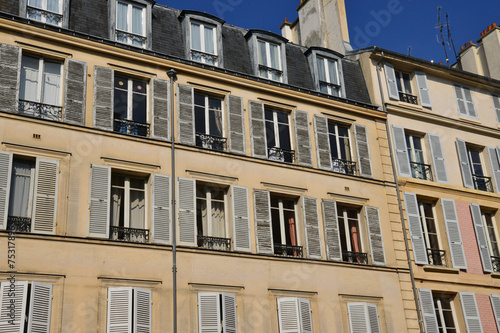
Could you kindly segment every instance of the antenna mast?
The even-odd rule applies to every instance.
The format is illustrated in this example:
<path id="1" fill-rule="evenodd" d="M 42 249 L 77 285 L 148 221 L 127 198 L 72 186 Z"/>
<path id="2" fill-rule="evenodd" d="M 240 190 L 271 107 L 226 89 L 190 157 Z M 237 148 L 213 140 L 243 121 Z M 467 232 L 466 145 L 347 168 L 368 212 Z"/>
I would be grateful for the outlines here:
<path id="1" fill-rule="evenodd" d="M 446 17 L 446 22 L 448 34 L 448 43 L 452 45 L 455 56 L 457 63 L 459 63 L 460 58 L 457 53 L 456 50 L 453 40 L 451 31 L 449 23 L 449 16 L 447 12 Z"/>
<path id="2" fill-rule="evenodd" d="M 444 25 L 442 24 L 441 23 L 441 11 L 442 7 L 440 5 L 438 8 L 438 24 L 436 28 L 440 29 L 441 41 L 442 42 L 440 42 L 438 37 L 438 43 L 442 43 L 444 50 L 447 64 L 449 67 L 449 59 L 447 53 L 446 45 L 443 34 L 443 29 Z"/>

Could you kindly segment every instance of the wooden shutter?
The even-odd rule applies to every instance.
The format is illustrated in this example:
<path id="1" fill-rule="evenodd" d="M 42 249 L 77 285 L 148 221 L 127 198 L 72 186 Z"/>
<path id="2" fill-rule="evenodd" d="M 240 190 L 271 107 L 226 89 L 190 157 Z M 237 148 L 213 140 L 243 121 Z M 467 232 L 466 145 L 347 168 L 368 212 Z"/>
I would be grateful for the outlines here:
<path id="1" fill-rule="evenodd" d="M 432 291 L 428 289 L 418 289 L 419 298 L 421 310 L 421 312 L 423 319 L 426 333 L 439 333 L 437 319 L 434 307 L 434 302 L 433 298 Z"/>
<path id="2" fill-rule="evenodd" d="M 466 292 L 460 292 L 460 298 L 467 329 L 467 333 L 483 333 L 482 325 L 476 301 L 475 294 Z"/>
<path id="3" fill-rule="evenodd" d="M 0 68 L 1 72 L 0 79 L 0 112 L 18 113 L 18 107 L 19 91 L 21 67 L 21 48 L 16 46 L 4 44 L 0 44 Z"/>
<path id="4" fill-rule="evenodd" d="M 467 106 L 463 92 L 462 87 L 457 85 L 454 85 L 456 96 L 457 101 L 460 115 L 462 115 L 467 116 L 468 114 L 467 110 Z"/>
<path id="5" fill-rule="evenodd" d="M 470 207 L 471 213 L 473 220 L 476 236 L 477 241 L 483 267 L 484 272 L 493 272 L 492 261 L 490 255 L 490 251 L 486 232 L 485 227 L 483 223 L 481 211 L 480 206 L 471 202 Z"/>
<path id="6" fill-rule="evenodd" d="M 414 258 L 415 264 L 428 264 L 428 259 L 425 241 L 422 229 L 421 218 L 419 213 L 419 209 L 416 194 L 407 192 L 404 192 L 404 198 L 407 218 L 412 244 Z"/>
<path id="7" fill-rule="evenodd" d="M 432 107 L 432 105 L 430 93 L 428 85 L 427 78 L 426 74 L 422 72 L 415 72 L 415 75 L 420 98 L 420 102 L 422 106 L 427 107 Z"/>
<path id="8" fill-rule="evenodd" d="M 178 84 L 178 138 L 179 142 L 184 144 L 191 145 L 195 145 L 195 128 L 194 123 L 195 119 L 194 112 L 194 88 L 186 85 Z"/>
<path id="9" fill-rule="evenodd" d="M 488 153 L 490 160 L 491 166 L 492 168 L 493 176 L 495 183 L 496 192 L 500 194 L 500 149 L 498 148 L 492 147 L 488 147 Z"/>
<path id="10" fill-rule="evenodd" d="M 278 306 L 279 332 L 282 333 L 295 333 L 300 332 L 300 322 L 298 305 L 297 298 L 278 298 L 277 301 Z"/>
<path id="11" fill-rule="evenodd" d="M 500 96 L 496 95 L 492 95 L 493 101 L 494 106 L 497 118 L 497 121 L 500 125 Z"/>
<path id="12" fill-rule="evenodd" d="M 350 333 L 370 333 L 365 308 L 365 303 L 358 302 L 356 303 L 348 303 L 347 305 L 349 318 L 350 328 Z"/>
<path id="13" fill-rule="evenodd" d="M 386 265 L 383 240 L 381 227 L 381 223 L 378 208 L 373 207 L 365 206 L 365 210 L 368 227 L 369 238 L 371 247 L 372 263 L 376 265 Z"/>
<path id="14" fill-rule="evenodd" d="M 473 181 L 471 168 L 469 162 L 467 148 L 465 143 L 466 142 L 462 140 L 457 138 L 456 141 L 457 149 L 461 167 L 463 182 L 465 187 L 469 188 L 474 189 L 474 185 Z"/>
<path id="15" fill-rule="evenodd" d="M 399 174 L 401 177 L 405 177 L 412 178 L 410 163 L 407 148 L 404 128 L 397 126 L 393 125 L 392 128 L 395 153 L 398 167 Z"/>
<path id="16" fill-rule="evenodd" d="M 53 289 L 52 285 L 43 283 L 33 282 L 31 285 L 30 306 L 29 313 L 28 328 L 28 332 L 44 332 L 49 333 L 50 331 L 51 310 L 52 298 L 52 293 Z"/>
<path id="17" fill-rule="evenodd" d="M 37 158 L 36 164 L 35 183 L 33 214 L 32 232 L 37 233 L 44 233 L 51 234 L 55 232 L 55 223 L 57 214 L 59 161 L 47 159 Z"/>
<path id="18" fill-rule="evenodd" d="M 171 242 L 171 232 L 172 228 L 171 217 L 171 200 L 170 196 L 171 190 L 171 181 L 169 176 L 157 174 L 153 174 L 152 177 L 152 219 L 152 236 L 153 242 L 157 243 L 170 244 Z"/>
<path id="19" fill-rule="evenodd" d="M 221 332 L 220 307 L 220 302 L 219 293 L 198 293 L 198 303 L 199 325 L 199 333 L 208 333 Z"/>
<path id="20" fill-rule="evenodd" d="M 321 243 L 319 225 L 319 216 L 317 202 L 316 198 L 306 197 L 304 195 L 303 200 L 304 223 L 305 229 L 305 234 L 307 250 L 307 254 L 309 258 L 321 259 L 322 257 Z"/>
<path id="21" fill-rule="evenodd" d="M 229 119 L 228 123 L 229 129 L 229 148 L 230 152 L 244 155 L 246 152 L 245 135 L 244 118 L 243 99 L 240 97 L 232 95 L 228 95 L 228 115 Z"/>
<path id="22" fill-rule="evenodd" d="M 465 98 L 465 102 L 467 106 L 468 114 L 470 117 L 477 118 L 477 115 L 472 97 L 472 94 L 470 89 L 466 87 L 463 87 L 463 90 Z"/>
<path id="23" fill-rule="evenodd" d="M 399 100 L 399 96 L 398 89 L 396 81 L 396 77 L 394 68 L 392 64 L 386 63 L 384 65 L 387 82 L 388 88 L 388 93 L 390 98 L 392 99 Z"/>
<path id="24" fill-rule="evenodd" d="M 330 148 L 330 144 L 328 130 L 328 119 L 324 116 L 318 115 L 314 115 L 314 125 L 316 137 L 316 149 L 317 153 L 318 167 L 325 170 L 332 171 L 331 153 Z"/>
<path id="25" fill-rule="evenodd" d="M 238 333 L 237 324 L 237 315 L 236 296 L 232 294 L 222 293 L 223 328 L 223 333 Z"/>
<path id="26" fill-rule="evenodd" d="M 195 180 L 184 178 L 178 178 L 178 208 L 179 214 L 178 218 L 179 234 L 179 243 L 191 246 L 196 246 L 196 217 L 195 194 L 196 196 L 195 187 Z"/>
<path id="27" fill-rule="evenodd" d="M 0 314 L 0 333 L 23 333 L 24 331 L 27 298 L 28 286 L 28 282 L 24 281 L 14 281 L 15 289 L 15 293 L 10 293 L 10 282 L 5 282 L 0 284 L 0 297 L 1 301 Z M 11 302 L 14 302 L 15 315 L 14 320 L 10 316 L 10 308 Z M 10 321 L 13 320 L 13 325 Z"/>
<path id="28" fill-rule="evenodd" d="M 118 288 L 108 288 L 107 321 L 107 333 L 113 333 L 117 332 L 124 333 L 132 333 L 132 298 L 133 288 L 129 287 L 120 287 Z"/>
<path id="29" fill-rule="evenodd" d="M 313 333 L 312 315 L 311 310 L 310 301 L 308 300 L 298 298 L 299 311 L 300 317 L 301 333 Z"/>
<path id="30" fill-rule="evenodd" d="M 152 91 L 152 137 L 161 140 L 170 140 L 170 112 L 171 114 L 170 105 L 170 82 L 168 81 L 155 78 L 151 79 Z"/>
<path id="31" fill-rule="evenodd" d="M 467 268 L 466 260 L 460 229 L 459 223 L 454 200 L 450 199 L 441 199 L 441 203 L 444 217 L 450 250 L 450 253 L 453 265 L 454 268 L 465 269 Z"/>
<path id="32" fill-rule="evenodd" d="M 379 321 L 379 316 L 377 306 L 374 304 L 365 303 L 367 314 L 367 315 L 371 333 L 381 333 Z"/>
<path id="33" fill-rule="evenodd" d="M 95 66 L 94 69 L 94 127 L 100 128 L 106 130 L 113 130 L 114 88 L 114 69 L 100 66 Z"/>
<path id="34" fill-rule="evenodd" d="M 307 166 L 312 167 L 312 159 L 311 142 L 309 126 L 309 117 L 308 113 L 303 111 L 295 110 L 294 115 L 295 130 L 297 151 L 297 160 L 299 165 Z"/>
<path id="35" fill-rule="evenodd" d="M 368 177 L 372 178 L 373 177 L 369 145 L 367 130 L 365 126 L 357 124 L 354 125 L 354 130 L 356 141 L 357 152 L 358 156 L 359 170 L 361 176 Z"/>
<path id="36" fill-rule="evenodd" d="M 250 117 L 250 125 L 252 144 L 252 156 L 255 157 L 267 159 L 267 141 L 265 128 L 264 111 L 264 107 L 263 103 L 256 101 L 249 101 Z"/>
<path id="37" fill-rule="evenodd" d="M 255 213 L 256 229 L 257 249 L 258 253 L 273 254 L 274 249 L 271 224 L 270 201 L 270 195 L 268 191 L 254 190 L 254 205 Z"/>
<path id="38" fill-rule="evenodd" d="M 239 186 L 231 185 L 232 200 L 234 239 L 234 249 L 237 251 L 251 252 L 251 243 L 249 211 L 249 203 L 248 188 Z"/>
<path id="39" fill-rule="evenodd" d="M 92 237 L 109 238 L 110 216 L 110 204 L 111 168 L 107 166 L 103 166 L 91 165 L 90 193 L 89 206 L 89 236 Z"/>
<path id="40" fill-rule="evenodd" d="M 87 63 L 71 59 L 66 59 L 66 70 L 65 99 L 63 116 L 64 122 L 85 126 L 86 95 L 87 69 Z"/>
<path id="41" fill-rule="evenodd" d="M 491 294 L 490 297 L 491 302 L 495 318 L 495 321 L 497 325 L 497 329 L 499 330 L 500 333 L 500 297 L 499 295 L 495 295 Z"/>
<path id="42" fill-rule="evenodd" d="M 445 184 L 449 184 L 444 154 L 442 149 L 441 140 L 439 135 L 432 134 L 428 134 L 429 142 L 432 158 L 432 162 L 434 170 L 434 174 L 437 182 L 443 183 Z"/>
<path id="43" fill-rule="evenodd" d="M 327 257 L 328 260 L 341 261 L 342 259 L 341 246 L 338 221 L 336 202 L 332 200 L 323 200 L 322 202 L 323 220 L 325 232 L 325 238 Z"/>
<path id="44" fill-rule="evenodd" d="M 13 157 L 12 153 L 6 152 L 0 152 L 0 230 L 5 230 L 7 227 L 7 222 L 9 206 L 9 202 L 11 179 L 12 169 Z"/>
<path id="45" fill-rule="evenodd" d="M 145 289 L 136 288 L 132 291 L 134 292 L 133 323 L 134 326 L 133 331 L 135 333 L 151 333 L 152 331 L 151 317 L 152 311 L 152 291 Z"/>

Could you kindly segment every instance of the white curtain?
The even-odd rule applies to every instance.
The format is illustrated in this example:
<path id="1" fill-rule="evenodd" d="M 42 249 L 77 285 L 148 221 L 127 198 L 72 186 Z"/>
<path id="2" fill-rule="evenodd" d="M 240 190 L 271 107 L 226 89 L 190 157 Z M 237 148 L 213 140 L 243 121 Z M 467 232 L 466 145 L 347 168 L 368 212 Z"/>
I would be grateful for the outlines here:
<path id="1" fill-rule="evenodd" d="M 270 48 L 271 66 L 269 66 L 275 69 L 281 69 L 280 67 L 280 63 L 279 46 L 275 44 L 270 44 Z"/>
<path id="2" fill-rule="evenodd" d="M 143 26 L 143 10 L 145 10 L 141 7 L 133 6 L 132 13 L 132 33 L 139 35 L 144 35 Z"/>
<path id="3" fill-rule="evenodd" d="M 326 74 L 325 69 L 324 58 L 318 57 L 317 60 L 317 66 L 318 70 L 319 80 L 322 81 L 326 82 Z"/>
<path id="4" fill-rule="evenodd" d="M 128 5 L 124 3 L 120 2 L 118 2 L 117 11 L 116 25 L 117 29 L 124 31 L 128 31 L 127 22 L 127 11 Z"/>
<path id="5" fill-rule="evenodd" d="M 145 228 L 144 221 L 145 223 L 145 196 L 143 191 L 138 191 L 130 190 L 130 228 L 143 229 Z"/>
<path id="6" fill-rule="evenodd" d="M 30 194 L 31 174 L 33 165 L 29 163 L 14 161 L 12 174 L 11 189 L 10 191 L 9 216 L 24 217 L 31 217 L 31 211 L 29 210 L 30 202 Z"/>
<path id="7" fill-rule="evenodd" d="M 27 56 L 23 56 L 22 61 L 21 79 L 20 90 L 20 99 L 31 101 L 37 101 L 38 84 L 39 68 L 39 59 Z"/>
<path id="8" fill-rule="evenodd" d="M 207 207 L 207 203 L 205 198 L 202 198 L 198 199 L 197 204 L 199 207 L 201 214 L 202 232 L 197 231 L 202 235 L 207 236 L 209 235 L 208 228 L 208 222 Z M 203 193 L 204 197 L 207 194 Z"/>
<path id="9" fill-rule="evenodd" d="M 215 237 L 225 238 L 225 221 L 224 202 L 212 201 L 212 236 Z"/>
<path id="10" fill-rule="evenodd" d="M 111 225 L 114 226 L 120 226 L 120 221 L 123 217 L 120 216 L 121 212 L 121 206 L 123 203 L 123 189 L 116 188 L 112 188 L 112 195 L 111 193 L 112 201 L 112 207 L 111 214 L 112 212 L 111 221 Z"/>
<path id="11" fill-rule="evenodd" d="M 60 106 L 61 102 L 60 94 L 61 88 L 61 64 L 55 63 L 45 62 L 44 67 L 42 93 L 43 91 L 42 103 L 50 105 Z"/>
<path id="12" fill-rule="evenodd" d="M 267 67 L 268 66 L 267 62 L 266 49 L 266 43 L 262 41 L 259 41 L 258 44 L 258 49 L 259 60 L 259 64 L 260 64 Z"/>
<path id="13" fill-rule="evenodd" d="M 201 48 L 201 29 L 200 25 L 196 23 L 192 23 L 191 26 L 191 48 L 198 51 L 202 51 Z"/>
<path id="14" fill-rule="evenodd" d="M 42 0 L 29 0 L 28 3 L 29 6 L 38 8 L 42 8 Z"/>
<path id="15" fill-rule="evenodd" d="M 206 25 L 204 31 L 205 51 L 206 53 L 215 54 L 214 43 L 214 30 L 212 27 L 208 27 Z"/>
<path id="16" fill-rule="evenodd" d="M 337 61 L 327 60 L 328 62 L 328 67 L 330 79 L 330 83 L 337 84 L 338 84 L 338 78 L 337 65 Z"/>
<path id="17" fill-rule="evenodd" d="M 47 0 L 47 10 L 53 12 L 57 13 L 61 13 L 60 8 L 60 0 Z"/>

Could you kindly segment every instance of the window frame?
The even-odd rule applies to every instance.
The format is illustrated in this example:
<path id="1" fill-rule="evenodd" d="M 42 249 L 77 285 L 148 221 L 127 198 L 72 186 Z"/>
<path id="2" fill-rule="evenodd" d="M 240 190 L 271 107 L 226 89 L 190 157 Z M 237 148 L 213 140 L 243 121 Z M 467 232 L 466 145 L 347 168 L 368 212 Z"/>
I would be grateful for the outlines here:
<path id="1" fill-rule="evenodd" d="M 276 148 L 281 149 L 279 150 L 286 149 L 281 147 L 281 142 L 279 135 L 279 125 L 284 123 L 279 122 L 278 117 L 278 113 L 286 114 L 288 122 L 286 125 L 288 126 L 288 136 L 290 144 L 290 152 L 293 152 L 293 157 L 292 161 L 286 161 L 284 154 L 282 159 L 276 158 L 275 161 L 280 161 L 282 162 L 294 164 L 296 159 L 294 147 L 293 136 L 293 129 L 292 118 L 291 113 L 286 110 L 281 109 L 272 107 L 264 106 L 264 129 L 266 137 L 266 142 L 267 158 L 271 161 L 270 154 L 270 150 Z M 272 123 L 273 125 L 275 146 L 270 148 L 267 138 L 267 123 Z M 273 121 L 266 119 L 266 112 L 272 112 L 273 116 Z M 279 142 L 279 146 L 275 145 Z"/>
<path id="2" fill-rule="evenodd" d="M 152 7 L 155 2 L 152 0 L 109 0 L 109 29 L 110 33 L 109 38 L 117 43 L 128 45 L 132 47 L 136 47 L 144 49 L 151 49 L 152 45 Z M 129 42 L 121 42 L 117 40 L 117 24 L 118 6 L 118 2 L 126 3 L 130 6 L 136 5 L 143 7 L 143 24 L 144 34 L 141 36 L 145 38 L 145 40 L 142 47 L 140 46 L 133 45 Z M 134 34 L 129 31 L 125 31 L 125 33 Z M 128 14 L 129 10 L 127 10 L 127 16 L 132 14 Z"/>
<path id="3" fill-rule="evenodd" d="M 330 141 L 330 158 L 333 172 L 335 172 L 353 175 L 357 175 L 356 164 L 349 166 L 349 162 L 355 163 L 355 157 L 353 149 L 353 136 L 351 130 L 351 124 L 347 124 L 327 119 L 327 130 L 329 142 L 331 139 L 331 137 L 335 137 L 335 140 L 337 148 L 337 154 L 340 156 L 336 158 L 332 155 L 333 148 Z M 343 160 L 341 156 L 342 156 L 340 140 L 339 127 L 343 127 L 347 129 L 347 138 L 349 146 L 348 151 L 346 154 L 347 159 Z M 334 165 L 335 161 L 340 161 L 347 161 L 347 164 L 343 166 L 341 165 Z M 330 132 L 330 126 L 332 123 L 335 127 L 335 133 Z"/>
<path id="4" fill-rule="evenodd" d="M 292 246 L 299 246 L 300 242 L 298 223 L 298 204 L 296 199 L 276 194 L 270 194 L 270 210 L 277 209 L 279 213 L 279 223 L 281 238 L 281 245 Z M 292 211 L 292 209 L 286 208 L 283 207 L 283 200 L 289 201 L 293 201 L 294 208 L 293 209 L 295 224 L 294 226 L 295 230 L 295 237 L 296 245 L 286 243 L 286 235 L 285 231 L 286 227 L 285 223 L 286 223 L 284 215 L 285 211 Z M 278 207 L 274 207 L 272 204 L 273 198 L 278 200 Z M 271 212 L 271 228 L 276 223 L 273 221 L 272 216 L 273 215 Z M 273 245 L 277 244 L 273 236 Z"/>
<path id="5" fill-rule="evenodd" d="M 343 67 L 342 60 L 344 57 L 343 55 L 334 51 L 325 48 L 319 47 L 310 47 L 305 53 L 309 63 L 312 72 L 314 84 L 317 91 L 321 92 L 321 87 L 319 77 L 319 71 L 317 62 L 318 56 L 326 60 L 331 60 L 336 62 L 337 66 L 337 71 L 339 90 L 339 97 L 332 94 L 325 94 L 333 97 L 346 98 L 346 93 L 345 89 Z"/>
<path id="6" fill-rule="evenodd" d="M 28 18 L 28 7 L 30 7 L 45 13 L 61 15 L 61 22 L 58 24 L 53 24 L 46 22 L 46 18 L 40 21 L 32 19 L 31 20 L 54 26 L 57 26 L 68 29 L 69 19 L 69 0 L 59 0 L 59 12 L 53 12 L 47 10 L 47 0 L 42 0 L 45 4 L 45 6 L 42 5 L 42 8 L 35 7 L 29 5 L 29 0 L 19 0 L 20 12 L 20 16 Z M 43 19 L 43 14 L 42 17 Z"/>
<path id="7" fill-rule="evenodd" d="M 483 225 L 485 229 L 486 236 L 489 248 L 489 252 L 490 256 L 500 257 L 500 245 L 499 238 L 498 227 L 494 213 L 481 209 L 481 217 Z M 488 226 L 488 222 L 486 219 L 486 215 L 489 215 L 491 224 L 492 227 Z M 497 254 L 495 254 L 495 250 L 492 245 L 493 240 L 495 242 Z M 492 233 L 489 233 L 490 229 L 492 229 Z M 492 235 L 496 239 L 492 240 Z"/>
<path id="8" fill-rule="evenodd" d="M 455 96 L 459 113 L 459 117 L 461 116 L 473 119 L 478 120 L 478 109 L 477 109 L 475 104 L 473 95 L 473 91 L 470 87 L 459 84 L 453 84 L 453 87 L 455 92 Z M 460 102 L 461 100 L 464 104 L 465 110 L 465 114 L 460 113 Z M 458 95 L 457 94 L 457 89 L 460 89 L 463 99 L 460 99 Z M 470 101 L 467 100 L 466 92 L 467 90 L 470 94 Z M 469 103 L 472 104 L 472 111 L 476 114 L 474 115 L 471 114 L 471 110 L 469 108 Z"/>
<path id="9" fill-rule="evenodd" d="M 113 108 L 112 112 L 113 122 L 113 132 L 121 133 L 143 137 L 150 137 L 151 133 L 151 118 L 150 114 L 151 104 L 151 84 L 150 80 L 133 76 L 128 75 L 124 75 L 120 73 L 115 73 L 113 76 Z M 139 94 L 134 91 L 133 87 L 134 81 L 141 82 L 145 85 L 145 93 L 140 94 L 145 96 L 145 101 L 146 105 L 145 110 L 145 123 L 140 122 L 132 119 L 134 111 L 134 104 L 133 100 L 134 94 Z M 115 92 L 118 88 L 115 86 L 117 78 L 122 78 L 120 79 L 126 80 L 127 84 L 126 93 L 127 91 L 127 114 L 125 119 L 119 119 L 115 118 L 115 106 L 117 95 Z M 146 135 L 139 134 L 139 130 L 137 133 L 131 133 L 130 129 L 126 128 L 126 132 L 123 132 L 115 130 L 115 124 L 116 120 L 124 120 L 130 122 L 136 123 L 146 127 Z M 126 89 L 119 89 L 123 91 Z"/>
<path id="10" fill-rule="evenodd" d="M 196 146 L 218 151 L 227 151 L 228 147 L 228 140 L 226 126 L 226 100 L 225 96 L 207 93 L 203 91 L 195 90 L 193 94 L 194 120 L 195 144 Z M 221 137 L 210 133 L 210 113 L 212 109 L 210 107 L 210 99 L 219 100 L 221 108 L 220 109 L 222 125 L 221 126 Z M 204 134 L 196 130 L 197 107 L 203 107 L 205 122 L 204 126 L 205 128 Z M 204 99 L 204 106 L 196 104 L 196 95 L 201 95 Z M 198 137 L 204 135 L 210 138 L 205 138 L 206 142 L 203 141 L 204 139 L 200 137 L 201 145 L 198 145 Z"/>
<path id="11" fill-rule="evenodd" d="M 30 172 L 30 187 L 28 201 L 28 213 L 26 218 L 33 219 L 33 208 L 35 192 L 36 163 L 36 159 L 29 158 L 25 156 L 14 155 L 12 162 L 12 167 L 10 171 L 11 173 L 11 183 L 9 197 L 9 201 L 7 209 L 8 211 L 8 216 L 14 216 L 9 214 L 11 209 L 11 205 L 14 200 L 12 193 L 14 187 L 12 185 L 14 178 L 14 163 L 22 161 L 20 162 L 30 163 L 32 166 Z"/>
<path id="12" fill-rule="evenodd" d="M 457 316 L 456 308 L 454 303 L 456 300 L 458 295 L 453 295 L 445 293 L 437 292 L 432 289 L 432 295 L 434 302 L 433 307 L 435 314 L 438 328 L 440 328 L 440 324 L 445 325 L 444 321 L 444 317 L 442 305 L 442 299 L 446 298 L 449 299 L 450 309 L 452 316 L 454 327 L 444 327 L 447 328 L 451 328 L 455 330 L 455 332 L 460 332 L 459 324 Z M 436 302 L 438 307 L 436 309 Z"/>
<path id="13" fill-rule="evenodd" d="M 398 70 L 395 70 L 396 82 L 398 88 L 398 92 L 414 96 L 413 93 L 412 80 L 412 76 L 410 73 Z M 410 91 L 406 91 L 407 89 L 408 87 Z M 407 81 L 405 77 L 405 76 L 407 76 Z"/>
<path id="14" fill-rule="evenodd" d="M 252 56 L 252 60 L 254 72 L 254 75 L 260 78 L 274 82 L 288 84 L 288 76 L 286 56 L 286 43 L 288 43 L 287 39 L 279 35 L 266 31 L 253 29 L 248 31 L 248 32 L 245 36 L 249 45 L 250 52 Z M 266 42 L 266 57 L 270 57 L 269 47 L 270 43 L 277 45 L 279 48 L 279 53 L 280 57 L 279 59 L 280 67 L 279 71 L 281 71 L 281 80 L 273 80 L 268 77 L 262 77 L 260 74 L 260 67 L 263 66 L 259 61 L 259 41 Z M 273 67 L 264 66 L 271 69 Z"/>
<path id="15" fill-rule="evenodd" d="M 207 212 L 211 212 L 212 199 L 220 202 L 220 200 L 214 199 L 211 198 L 212 190 L 217 191 L 223 191 L 224 209 L 224 229 L 225 237 L 216 236 L 220 238 L 232 239 L 229 228 L 229 212 L 228 199 L 229 201 L 228 189 L 226 186 L 212 183 L 201 182 L 197 180 L 195 185 L 196 187 L 196 193 L 195 197 L 196 201 L 196 210 L 198 213 L 198 200 L 201 199 L 205 200 L 207 207 Z M 205 230 L 202 230 L 202 236 L 213 237 L 213 233 L 212 214 L 207 214 L 208 218 L 207 223 L 207 234 L 205 234 Z M 198 192 L 200 188 L 203 188 L 205 196 L 202 198 L 198 196 Z M 199 234 L 198 223 L 203 221 L 198 221 L 198 217 L 196 214 L 197 232 L 197 236 L 201 235 Z"/>
<path id="16" fill-rule="evenodd" d="M 351 205 L 337 202 L 337 217 L 339 228 L 339 232 L 341 255 L 343 262 L 349 262 L 348 260 L 344 260 L 344 252 L 346 251 L 350 253 L 362 254 L 366 254 L 366 263 L 368 263 L 368 252 L 363 252 L 367 250 L 366 249 L 367 245 L 364 234 L 366 233 L 365 226 L 361 222 L 362 212 L 361 214 L 362 208 L 360 207 Z M 351 244 L 351 235 L 349 231 L 349 219 L 353 219 L 348 217 L 348 210 L 355 210 L 359 236 L 360 249 L 359 253 L 353 250 L 353 244 Z M 342 239 L 343 237 L 347 247 L 345 251 L 342 248 Z M 341 223 L 343 222 L 344 235 L 340 231 Z M 342 222 L 341 222 L 339 218 L 342 211 Z M 353 261 L 357 258 L 353 258 Z"/>
<path id="17" fill-rule="evenodd" d="M 110 183 L 110 189 L 111 194 L 110 203 L 110 226 L 121 227 L 118 225 L 113 225 L 112 207 L 113 203 L 112 192 L 113 188 L 123 189 L 123 197 L 124 215 L 123 219 L 124 223 L 124 228 L 130 228 L 131 220 L 130 214 L 131 196 L 131 190 L 140 191 L 144 192 L 144 215 L 143 228 L 134 228 L 137 229 L 141 229 L 150 231 L 151 226 L 148 225 L 149 215 L 149 205 L 150 177 L 145 178 L 140 176 L 132 175 L 119 171 L 121 170 L 112 169 L 111 174 L 111 180 L 114 176 L 123 177 L 124 179 L 124 183 L 123 187 L 118 185 L 113 185 L 112 180 Z M 130 183 L 131 179 L 140 180 L 144 181 L 144 189 L 131 188 Z"/>

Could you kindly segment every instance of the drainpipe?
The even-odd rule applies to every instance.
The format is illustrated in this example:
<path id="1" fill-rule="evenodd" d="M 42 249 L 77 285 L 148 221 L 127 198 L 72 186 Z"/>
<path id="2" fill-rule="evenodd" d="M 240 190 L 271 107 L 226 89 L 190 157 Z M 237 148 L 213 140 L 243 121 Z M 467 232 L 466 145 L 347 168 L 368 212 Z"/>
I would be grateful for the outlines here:
<path id="1" fill-rule="evenodd" d="M 402 207 L 402 203 L 399 186 L 397 173 L 396 166 L 393 153 L 392 142 L 388 121 L 385 121 L 386 129 L 391 160 L 393 175 L 395 180 L 397 196 L 400 214 L 400 216 L 402 223 L 403 233 L 406 251 L 407 259 L 411 280 L 415 304 L 416 306 L 418 323 L 419 323 L 420 332 L 424 333 L 422 322 L 421 314 L 419 308 L 417 290 L 416 288 L 414 274 L 412 266 L 409 248 L 409 244 L 406 231 L 405 220 Z M 387 114 L 387 112 L 384 95 L 382 88 L 381 80 L 380 75 L 380 65 L 384 58 L 384 52 L 381 52 L 382 58 L 378 62 L 376 66 L 378 82 L 380 91 L 380 95 L 382 100 L 383 111 Z"/>

